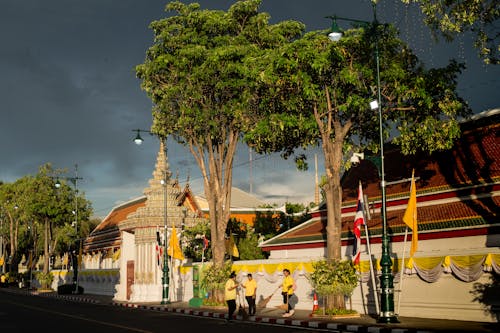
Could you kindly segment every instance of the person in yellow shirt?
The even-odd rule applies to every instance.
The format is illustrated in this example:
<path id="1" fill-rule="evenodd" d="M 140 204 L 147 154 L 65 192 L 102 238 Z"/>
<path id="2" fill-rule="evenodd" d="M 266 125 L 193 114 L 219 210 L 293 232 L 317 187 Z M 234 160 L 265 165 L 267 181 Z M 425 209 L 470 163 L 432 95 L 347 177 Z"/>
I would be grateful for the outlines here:
<path id="1" fill-rule="evenodd" d="M 242 287 L 245 288 L 245 297 L 249 307 L 249 315 L 255 315 L 256 311 L 256 296 L 257 284 L 255 280 L 253 279 L 252 274 L 248 273 L 247 275 L 247 279 L 246 283 L 242 284 Z"/>
<path id="2" fill-rule="evenodd" d="M 281 287 L 282 289 L 283 303 L 287 305 L 287 309 L 286 312 L 281 316 L 285 317 L 289 317 L 293 315 L 295 311 L 294 312 L 293 306 L 290 301 L 290 299 L 294 294 L 295 288 L 296 290 L 296 286 L 295 282 L 288 269 L 284 269 L 283 272 L 284 277 L 283 280 Z"/>
<path id="3" fill-rule="evenodd" d="M 236 281 L 236 275 L 234 271 L 232 271 L 225 285 L 225 300 L 228 307 L 228 313 L 227 322 L 229 322 L 233 319 L 233 315 L 236 309 L 236 301 L 237 289 L 239 285 Z"/>

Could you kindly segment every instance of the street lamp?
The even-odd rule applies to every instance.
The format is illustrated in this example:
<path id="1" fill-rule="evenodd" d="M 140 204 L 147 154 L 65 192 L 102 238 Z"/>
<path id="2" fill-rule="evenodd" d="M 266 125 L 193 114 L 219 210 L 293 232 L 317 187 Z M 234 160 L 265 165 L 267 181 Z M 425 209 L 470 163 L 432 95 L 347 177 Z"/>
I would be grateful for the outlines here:
<path id="1" fill-rule="evenodd" d="M 133 140 L 136 145 L 141 145 L 143 143 L 144 139 L 141 137 L 140 132 L 145 132 L 151 134 L 149 135 L 153 135 L 152 131 L 139 129 L 134 129 L 133 132 L 137 132 L 136 136 L 135 137 Z"/>
<path id="2" fill-rule="evenodd" d="M 74 185 L 75 193 L 75 205 L 73 213 L 75 215 L 75 219 L 74 224 L 77 240 L 79 240 L 78 233 L 78 180 L 84 179 L 78 176 L 78 166 L 76 163 L 74 167 L 75 173 L 75 177 L 62 177 L 62 179 L 68 180 Z M 72 259 L 74 272 L 73 279 L 73 283 L 75 287 L 74 293 L 78 293 L 78 254 L 74 254 L 70 253 L 72 255 Z M 58 189 L 61 187 L 61 184 L 58 177 L 54 186 Z"/>
<path id="3" fill-rule="evenodd" d="M 164 199 L 164 214 L 163 218 L 164 222 L 164 231 L 163 254 L 162 284 L 162 299 L 161 304 L 169 304 L 169 276 L 167 242 L 168 236 L 167 232 L 168 220 L 167 212 L 168 206 L 168 184 L 169 174 L 166 169 L 163 172 L 163 177 L 160 182 L 163 187 Z M 136 145 L 141 145 L 143 141 L 144 141 L 140 135 L 140 132 L 146 132 L 153 136 L 153 133 L 148 130 L 135 129 L 134 132 L 137 132 L 137 134 L 133 141 Z M 161 145 L 165 148 L 165 156 L 167 156 L 167 152 L 166 137 L 158 136 Z"/>
<path id="4" fill-rule="evenodd" d="M 169 294 L 169 278 L 168 259 L 167 238 L 168 214 L 167 216 L 168 208 L 168 197 L 167 193 L 168 189 L 168 176 L 165 170 L 163 174 L 163 178 L 160 183 L 163 185 L 164 199 L 164 238 L 163 251 L 164 255 L 163 256 L 163 265 L 162 282 L 163 286 L 162 291 L 162 299 L 161 304 L 166 304 L 170 303 L 168 298 Z"/>
<path id="5" fill-rule="evenodd" d="M 381 209 L 382 223 L 382 253 L 380 265 L 382 269 L 381 279 L 381 311 L 379 315 L 378 322 L 383 323 L 397 323 L 399 322 L 394 311 L 394 291 L 392 269 L 392 263 L 389 251 L 389 239 L 387 230 L 386 197 L 386 188 L 384 164 L 384 153 L 383 130 L 381 99 L 380 68 L 378 41 L 378 33 L 377 28 L 379 24 L 376 17 L 376 3 L 372 1 L 373 7 L 373 21 L 371 22 L 340 17 L 334 16 L 327 16 L 333 20 L 332 25 L 332 30 L 328 37 L 334 42 L 339 41 L 343 34 L 338 27 L 336 21 L 341 20 L 347 21 L 373 27 L 375 32 L 375 52 L 377 85 L 377 99 L 369 103 L 372 110 L 378 110 L 379 126 L 380 154 L 379 161 L 372 160 L 376 165 L 379 173 L 382 196 L 382 205 Z"/>
<path id="6" fill-rule="evenodd" d="M 74 216 L 75 214 L 75 219 L 74 224 L 76 233 L 78 233 L 78 180 L 82 180 L 83 178 L 82 177 L 78 177 L 78 166 L 79 165 L 75 164 L 75 176 L 73 177 L 63 177 L 63 179 L 71 181 L 74 186 L 75 190 L 75 208 L 73 212 Z M 58 177 L 54 186 L 58 189 L 61 187 L 61 184 Z"/>

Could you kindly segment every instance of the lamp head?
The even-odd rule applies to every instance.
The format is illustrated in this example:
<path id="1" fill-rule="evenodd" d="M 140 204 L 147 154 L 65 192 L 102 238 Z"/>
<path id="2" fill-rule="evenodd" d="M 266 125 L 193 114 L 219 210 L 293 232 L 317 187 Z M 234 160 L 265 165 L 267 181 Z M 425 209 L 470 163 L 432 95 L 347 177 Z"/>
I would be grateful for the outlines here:
<path id="1" fill-rule="evenodd" d="M 373 110 L 377 110 L 379 106 L 379 104 L 377 100 L 374 100 L 370 102 L 370 108 Z"/>
<path id="2" fill-rule="evenodd" d="M 60 183 L 59 179 L 57 179 L 55 184 L 55 188 L 59 189 L 61 187 L 61 183 Z"/>
<path id="3" fill-rule="evenodd" d="M 353 153 L 353 155 L 350 160 L 353 165 L 356 165 L 360 163 L 360 161 L 364 159 L 364 153 Z"/>
<path id="4" fill-rule="evenodd" d="M 138 129 L 134 131 L 138 132 L 137 133 L 136 137 L 133 139 L 135 140 L 133 140 L 136 145 L 141 145 L 143 141 L 144 141 L 140 135 L 140 130 Z"/>
<path id="5" fill-rule="evenodd" d="M 332 20 L 332 24 L 331 31 L 328 35 L 328 37 L 331 41 L 335 42 L 339 41 L 342 37 L 343 34 L 341 30 L 338 26 L 336 20 L 336 16 L 330 16 L 329 18 L 333 19 Z"/>

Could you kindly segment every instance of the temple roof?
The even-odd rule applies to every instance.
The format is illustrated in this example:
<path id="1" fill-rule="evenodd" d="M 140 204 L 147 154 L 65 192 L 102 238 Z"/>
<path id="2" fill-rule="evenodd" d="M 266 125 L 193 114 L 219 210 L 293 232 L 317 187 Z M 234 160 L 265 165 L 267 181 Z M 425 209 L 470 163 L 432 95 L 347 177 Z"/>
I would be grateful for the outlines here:
<path id="1" fill-rule="evenodd" d="M 232 186 L 231 193 L 231 208 L 233 209 L 241 208 L 249 210 L 252 209 L 265 206 L 266 204 L 265 202 L 246 192 L 242 190 Z M 207 211 L 208 209 L 208 204 L 206 198 L 201 195 L 196 196 L 196 200 L 200 206 L 202 210 Z"/>
<path id="2" fill-rule="evenodd" d="M 126 219 L 127 215 L 131 213 L 136 211 L 140 207 L 145 206 L 146 196 L 142 196 L 122 204 L 114 207 L 111 211 L 92 232 L 93 233 L 101 231 L 107 229 L 115 227 L 119 224 L 118 223 Z"/>

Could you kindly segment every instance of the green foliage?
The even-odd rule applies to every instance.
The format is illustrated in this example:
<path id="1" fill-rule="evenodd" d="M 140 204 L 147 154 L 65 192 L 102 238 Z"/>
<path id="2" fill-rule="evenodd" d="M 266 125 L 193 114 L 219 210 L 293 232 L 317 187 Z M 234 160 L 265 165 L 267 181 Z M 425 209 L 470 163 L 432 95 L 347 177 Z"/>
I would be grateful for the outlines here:
<path id="1" fill-rule="evenodd" d="M 265 116 L 244 134 L 244 140 L 258 153 L 280 152 L 285 158 L 313 145 L 320 145 L 323 149 L 327 179 L 322 187 L 328 211 L 327 234 L 327 259 L 341 259 L 341 242 L 340 237 L 342 192 L 340 178 L 353 151 L 380 151 L 380 141 L 386 142 L 390 134 L 395 134 L 396 142 L 407 155 L 422 150 L 430 152 L 447 149 L 458 136 L 457 119 L 470 113 L 465 102 L 456 94 L 457 78 L 463 67 L 459 64 L 452 62 L 446 68 L 427 70 L 405 44 L 398 37 L 394 26 L 375 23 L 367 24 L 345 31 L 342 39 L 337 42 L 329 41 L 325 31 L 308 32 L 290 43 L 283 44 L 267 54 L 263 68 L 258 78 L 259 107 Z M 381 93 L 380 114 L 370 109 L 369 103 L 378 96 L 378 87 Z M 379 125 L 379 114 L 382 119 L 382 134 Z M 305 165 L 299 154 L 300 167 Z"/>
<path id="2" fill-rule="evenodd" d="M 51 272 L 45 273 L 47 272 L 35 272 L 35 276 L 41 286 L 41 289 L 50 289 L 53 281 L 54 277 Z"/>
<path id="3" fill-rule="evenodd" d="M 306 208 L 303 204 L 299 203 L 288 203 L 288 201 L 285 205 L 286 209 L 286 213 L 289 214 L 299 213 L 303 212 Z"/>
<path id="4" fill-rule="evenodd" d="M 201 290 L 205 290 L 210 291 L 211 298 L 213 301 L 220 302 L 222 298 L 217 296 L 223 295 L 225 284 L 228 279 L 231 272 L 232 266 L 232 261 L 226 261 L 222 267 L 218 267 L 212 263 L 206 264 L 200 272 L 200 286 Z"/>
<path id="5" fill-rule="evenodd" d="M 155 42 L 147 51 L 145 62 L 136 67 L 136 74 L 141 81 L 141 85 L 153 102 L 153 132 L 165 138 L 171 134 L 176 141 L 189 147 L 202 173 L 206 175 L 205 191 L 211 212 L 211 237 L 213 242 L 222 242 L 228 220 L 230 205 L 227 194 L 231 188 L 233 159 L 242 131 L 254 124 L 259 115 L 256 105 L 255 84 L 261 68 L 259 64 L 266 52 L 300 35 L 304 28 L 303 24 L 290 21 L 270 25 L 268 13 L 259 13 L 260 0 L 236 1 L 227 12 L 216 10 L 200 10 L 200 5 L 196 3 L 187 5 L 179 1 L 168 2 L 166 10 L 172 13 L 166 18 L 150 23 L 155 35 Z M 216 244 L 213 255 L 219 266 L 223 262 L 222 244 Z"/>
<path id="6" fill-rule="evenodd" d="M 244 238 L 238 238 L 237 245 L 239 252 L 240 257 L 238 258 L 241 260 L 247 260 L 266 259 L 267 257 L 258 246 L 259 242 L 259 237 L 254 232 L 253 228 L 249 228 L 249 229 Z"/>
<path id="7" fill-rule="evenodd" d="M 276 235 L 280 232 L 281 228 L 285 221 L 283 212 L 278 214 L 272 210 L 267 211 L 255 211 L 254 227 L 255 233 L 262 235 L 266 239 L 271 238 Z"/>
<path id="8" fill-rule="evenodd" d="M 346 296 L 350 296 L 358 283 L 358 279 L 355 268 L 350 260 L 321 260 L 312 263 L 313 271 L 307 277 L 311 284 L 311 285 L 318 295 L 325 296 L 336 295 L 340 294 Z"/>
<path id="9" fill-rule="evenodd" d="M 302 204 L 286 203 L 285 208 L 287 214 L 279 212 L 274 209 L 266 212 L 258 211 L 256 212 L 256 216 L 254 222 L 254 232 L 259 235 L 261 235 L 265 239 L 269 239 L 306 221 L 310 218 L 309 209 Z M 298 215 L 293 215 L 301 212 L 305 212 L 304 214 Z"/>
<path id="10" fill-rule="evenodd" d="M 210 229 L 208 220 L 203 220 L 202 222 L 198 223 L 192 227 L 186 227 L 183 231 L 182 236 L 182 240 L 183 244 L 186 244 L 183 249 L 184 253 L 187 257 L 199 262 L 202 260 L 203 250 L 203 234 L 210 241 Z M 204 254 L 204 258 L 207 262 L 212 258 L 212 254 L 210 244 Z"/>
<path id="11" fill-rule="evenodd" d="M 355 310 L 345 309 L 334 308 L 330 309 L 318 309 L 314 311 L 313 312 L 314 315 L 325 315 L 332 316 L 351 315 L 357 314 L 359 313 Z"/>
<path id="12" fill-rule="evenodd" d="M 30 251 L 34 251 L 35 259 L 42 252 L 45 239 L 44 226 L 48 223 L 49 237 L 47 242 L 53 254 L 62 254 L 70 249 L 78 248 L 77 239 L 87 237 L 93 227 L 88 221 L 92 211 L 91 204 L 82 193 L 77 192 L 74 187 L 67 184 L 62 177 L 66 170 L 54 170 L 49 162 L 47 164 L 40 166 L 38 173 L 34 176 L 29 175 L 21 178 L 12 183 L 1 183 L 0 188 L 0 218 L 7 223 L 3 223 L 0 232 L 9 246 L 14 245 L 14 252 L 10 254 L 14 257 L 13 267 L 17 267 L 18 260 L 24 255 L 28 258 Z M 78 236 L 72 224 L 75 219 L 75 203 L 78 203 Z M 11 235 L 8 230 L 11 223 L 17 224 L 18 232 Z M 55 188 L 55 178 L 59 178 L 62 186 L 58 189 Z"/>

